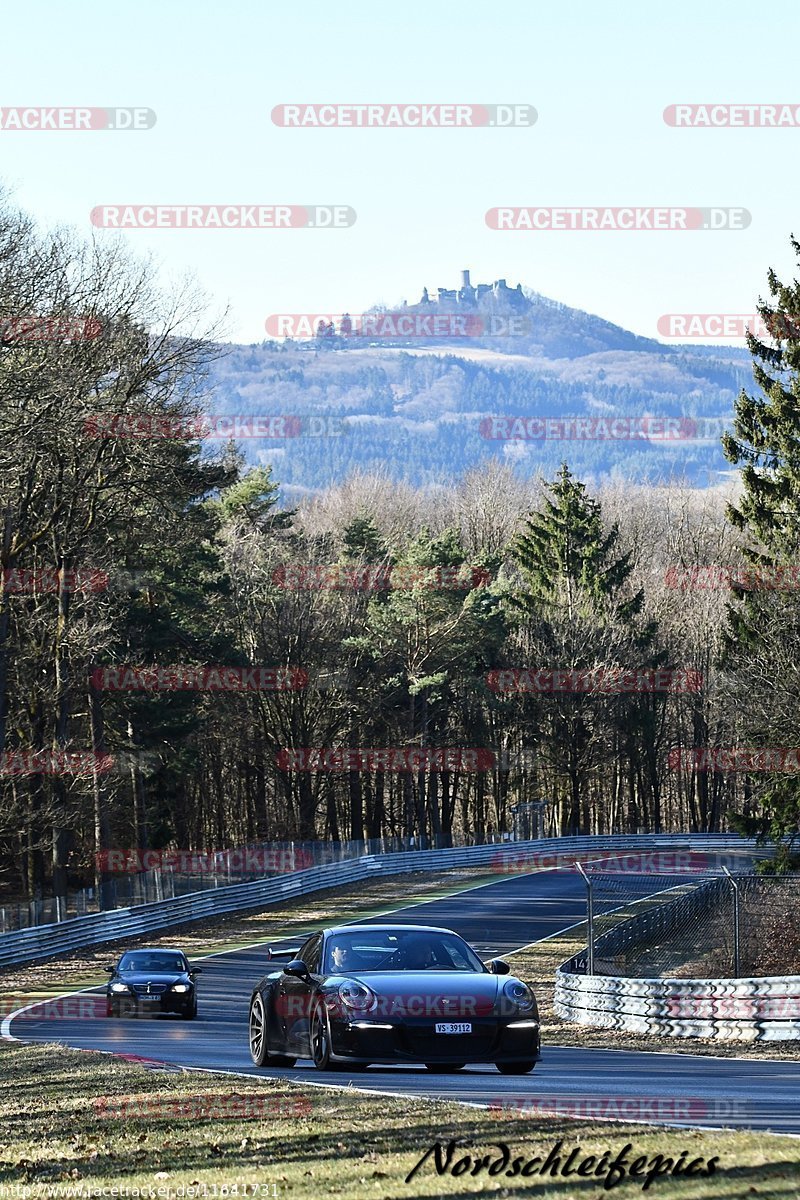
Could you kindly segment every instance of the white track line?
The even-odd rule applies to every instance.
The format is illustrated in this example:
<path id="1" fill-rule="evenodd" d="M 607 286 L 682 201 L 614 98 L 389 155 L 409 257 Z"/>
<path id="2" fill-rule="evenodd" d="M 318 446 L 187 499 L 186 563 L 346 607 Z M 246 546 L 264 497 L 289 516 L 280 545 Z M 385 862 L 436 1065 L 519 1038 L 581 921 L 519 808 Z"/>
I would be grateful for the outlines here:
<path id="1" fill-rule="evenodd" d="M 433 1097 L 390 1090 L 364 1088 L 351 1084 L 337 1084 L 303 1080 L 294 1086 L 393 1098 L 404 1098 L 432 1104 L 448 1102 L 487 1111 L 492 1105 L 448 1097 Z M 594 1117 L 592 1119 L 611 1124 L 632 1124 L 644 1126 L 722 1132 L 737 1129 L 796 1139 L 800 1138 L 800 1134 L 784 1133 L 771 1130 L 760 1130 L 749 1127 L 692 1125 L 684 1123 L 652 1122 L 630 1118 Z M 209 1068 L 191 1067 L 169 1063 L 165 1060 L 150 1059 L 146 1061 L 172 1066 L 178 1065 L 183 1072 L 228 1076 L 253 1080 L 266 1080 L 279 1079 L 292 1084 L 291 1076 L 260 1076 L 223 1068 Z M 15 1011 L 5 1018 L 0 1026 L 0 1038 L 11 1041 L 25 1041 L 9 1032 L 11 1021 L 31 1009 L 53 1000 L 35 1001 Z M 274 936 L 245 945 L 196 957 L 199 961 L 257 947 L 269 941 L 279 941 L 287 939 Z M 695 1058 L 699 1061 L 711 1058 L 715 1061 L 740 1062 L 768 1061 L 764 1060 L 688 1053 L 680 1056 L 684 1058 Z M 583 920 L 506 953 L 510 954 L 551 939 L 587 923 Z M 648 1054 L 671 1056 L 681 1052 L 667 1051 L 639 1051 L 616 1049 L 610 1049 L 602 1052 L 639 1055 Z M 435 902 L 437 897 L 426 900 L 421 900 L 413 905 L 400 905 L 373 915 L 381 916 Z M 437 898 L 443 899 L 496 884 L 504 880 L 491 880 L 486 883 L 473 885 Z M 551 873 L 556 871 L 569 869 L 569 864 L 527 872 L 509 872 L 509 877 L 514 876 Z M 57 999 L 93 993 L 94 988 L 85 988 L 78 991 L 61 994 Z M 83 1047 L 70 1047 L 82 1052 L 107 1054 L 116 1057 L 125 1057 L 113 1051 L 88 1050 Z M 611 855 L 592 860 L 584 864 L 615 861 L 615 856 Z M 554 1045 L 555 1049 L 575 1050 L 580 1048 Z M 594 1048 L 585 1048 L 591 1054 Z"/>

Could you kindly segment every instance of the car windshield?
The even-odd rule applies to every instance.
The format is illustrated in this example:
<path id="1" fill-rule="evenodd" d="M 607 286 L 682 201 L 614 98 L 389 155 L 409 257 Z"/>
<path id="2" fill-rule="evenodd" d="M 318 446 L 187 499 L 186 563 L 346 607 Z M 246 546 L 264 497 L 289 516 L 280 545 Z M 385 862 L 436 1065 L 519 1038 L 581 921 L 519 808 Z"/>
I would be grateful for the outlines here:
<path id="1" fill-rule="evenodd" d="M 437 970 L 467 972 L 485 972 L 484 965 L 471 948 L 457 935 L 444 932 L 430 932 L 400 928 L 389 930 L 341 931 L 330 938 L 326 947 L 324 973 L 348 972 Z"/>
<path id="2" fill-rule="evenodd" d="M 168 973 L 185 972 L 186 964 L 182 956 L 174 953 L 132 952 L 124 955 L 120 961 L 119 972 L 141 972 Z"/>

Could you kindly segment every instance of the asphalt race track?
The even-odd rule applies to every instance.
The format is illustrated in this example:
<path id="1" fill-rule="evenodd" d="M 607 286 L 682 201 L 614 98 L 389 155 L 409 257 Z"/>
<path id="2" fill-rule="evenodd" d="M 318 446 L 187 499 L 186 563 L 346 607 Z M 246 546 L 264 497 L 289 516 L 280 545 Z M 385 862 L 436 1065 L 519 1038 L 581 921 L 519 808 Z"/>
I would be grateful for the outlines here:
<path id="1" fill-rule="evenodd" d="M 289 1079 L 315 1085 L 352 1086 L 363 1091 L 453 1099 L 485 1106 L 501 1106 L 534 1116 L 537 1112 L 695 1126 L 736 1126 L 800 1134 L 800 1062 L 759 1061 L 678 1054 L 576 1049 L 544 1043 L 542 1060 L 530 1076 L 502 1077 L 493 1066 L 475 1066 L 451 1076 L 433 1074 L 422 1067 L 372 1067 L 365 1073 L 321 1074 L 308 1061 L 287 1072 L 253 1067 L 247 1046 L 247 1013 L 251 987 L 267 968 L 263 945 L 205 958 L 198 989 L 199 1015 L 195 1023 L 165 1018 L 109 1020 L 99 1014 L 105 1010 L 97 1003 L 97 1017 L 49 1013 L 52 1001 L 36 1005 L 3 1022 L 3 1036 L 29 1041 L 59 1042 L 71 1047 L 107 1051 L 183 1067 Z M 580 922 L 585 916 L 585 888 L 576 871 L 566 869 L 503 877 L 499 882 L 372 919 L 429 924 L 453 928 L 472 943 L 483 958 L 506 953 Z M 665 880 L 643 874 L 635 879 L 641 895 L 664 888 Z"/>

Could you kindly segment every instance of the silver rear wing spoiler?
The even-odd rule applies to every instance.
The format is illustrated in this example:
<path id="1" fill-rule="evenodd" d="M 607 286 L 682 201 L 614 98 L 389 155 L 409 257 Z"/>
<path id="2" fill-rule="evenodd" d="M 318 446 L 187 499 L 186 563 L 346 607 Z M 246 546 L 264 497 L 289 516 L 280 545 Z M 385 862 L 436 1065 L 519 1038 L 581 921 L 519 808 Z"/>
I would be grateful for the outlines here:
<path id="1" fill-rule="evenodd" d="M 296 957 L 299 952 L 300 946 L 289 949 L 275 949 L 268 946 L 267 953 L 267 958 L 269 962 L 276 959 L 285 959 L 290 960 Z"/>

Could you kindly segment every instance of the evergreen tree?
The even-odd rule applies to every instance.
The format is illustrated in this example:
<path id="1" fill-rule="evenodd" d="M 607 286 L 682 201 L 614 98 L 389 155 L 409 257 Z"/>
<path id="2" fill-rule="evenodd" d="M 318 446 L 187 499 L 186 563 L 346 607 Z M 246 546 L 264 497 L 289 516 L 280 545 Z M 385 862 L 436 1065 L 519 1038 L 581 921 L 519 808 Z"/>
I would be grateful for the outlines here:
<path id="1" fill-rule="evenodd" d="M 548 485 L 542 509 L 531 514 L 511 548 L 522 584 L 507 597 L 518 616 L 518 646 L 534 659 L 525 665 L 533 672 L 548 670 L 597 672 L 597 677 L 631 668 L 654 667 L 664 660 L 655 648 L 656 625 L 641 618 L 645 594 L 628 586 L 632 571 L 630 555 L 620 550 L 618 525 L 605 528 L 601 507 L 564 463 L 556 479 Z M 651 696 L 606 694 L 601 686 L 589 691 L 576 686 L 522 702 L 529 724 L 529 740 L 538 742 L 545 762 L 554 774 L 561 804 L 560 827 L 564 834 L 598 829 L 590 808 L 589 787 L 592 778 L 614 755 L 637 752 L 637 734 L 655 728 L 646 711 L 658 702 Z M 639 824 L 637 807 L 631 794 L 631 824 Z"/>
<path id="2" fill-rule="evenodd" d="M 730 673 L 732 695 L 739 701 L 738 734 L 751 745 L 769 748 L 800 745 L 800 669 L 800 606 L 797 589 L 785 590 L 792 577 L 784 568 L 797 566 L 800 549 L 800 279 L 784 285 L 772 269 L 768 273 L 769 301 L 760 300 L 757 309 L 773 340 L 769 343 L 748 332 L 747 340 L 753 359 L 753 375 L 760 394 L 739 393 L 732 430 L 723 435 L 723 450 L 728 461 L 741 468 L 741 496 L 726 509 L 730 523 L 747 537 L 742 552 L 751 569 L 751 580 L 734 578 L 725 639 L 724 663 Z M 749 815 L 750 828 L 777 841 L 788 835 L 793 840 L 800 827 L 800 781 L 795 777 L 778 774 L 761 775 L 752 781 L 754 810 Z M 800 260 L 800 242 L 793 237 L 790 243 Z"/>
<path id="3" fill-rule="evenodd" d="M 229 485 L 212 504 L 218 507 L 223 520 L 245 519 L 261 531 L 284 531 L 291 527 L 295 515 L 295 511 L 278 508 L 279 485 L 272 478 L 272 468 L 268 465 L 250 469 Z M 243 465 L 243 456 L 234 453 L 229 461 L 240 471 Z"/>
<path id="4" fill-rule="evenodd" d="M 557 477 L 549 486 L 542 512 L 530 514 L 524 529 L 512 547 L 513 557 L 525 580 L 526 593 L 513 597 L 512 602 L 523 611 L 566 610 L 569 617 L 588 610 L 599 611 L 605 601 L 616 597 L 616 616 L 627 621 L 641 611 L 645 594 L 640 590 L 624 600 L 618 597 L 632 570 L 629 554 L 614 555 L 619 539 L 619 528 L 615 523 L 607 532 L 604 528 L 600 503 L 587 495 L 585 485 L 573 477 L 565 462 Z"/>
<path id="5" fill-rule="evenodd" d="M 760 299 L 757 309 L 774 339 L 770 345 L 748 331 L 747 342 L 754 360 L 753 375 L 762 395 L 751 396 L 743 389 L 736 403 L 733 433 L 725 433 L 722 440 L 725 457 L 735 465 L 741 465 L 742 497 L 728 508 L 728 517 L 737 529 L 748 531 L 760 544 L 760 548 L 746 551 L 750 561 L 770 563 L 785 561 L 800 549 L 800 279 L 786 286 L 771 269 L 767 280 L 772 303 Z M 800 242 L 791 238 L 792 247 L 800 260 Z"/>
<path id="6" fill-rule="evenodd" d="M 344 528 L 342 536 L 344 560 L 348 562 L 362 560 L 372 564 L 380 562 L 386 557 L 387 551 L 386 546 L 372 518 L 366 514 L 361 514 L 356 517 Z"/>

